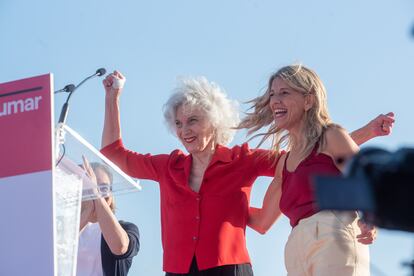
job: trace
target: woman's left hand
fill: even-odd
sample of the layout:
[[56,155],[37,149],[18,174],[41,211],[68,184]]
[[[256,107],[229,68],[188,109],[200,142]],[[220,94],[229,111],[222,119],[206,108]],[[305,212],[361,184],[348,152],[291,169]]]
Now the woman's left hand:
[[367,126],[370,132],[372,137],[383,136],[385,136],[391,134],[394,122],[395,122],[394,117],[394,112],[390,112],[386,114],[381,114],[371,121],[369,122]]
[[375,226],[368,224],[365,223],[361,220],[359,220],[358,223],[359,229],[360,227],[361,233],[355,237],[357,238],[357,239],[360,243],[368,245],[368,244],[372,244],[375,239],[376,239],[377,235],[377,230]]

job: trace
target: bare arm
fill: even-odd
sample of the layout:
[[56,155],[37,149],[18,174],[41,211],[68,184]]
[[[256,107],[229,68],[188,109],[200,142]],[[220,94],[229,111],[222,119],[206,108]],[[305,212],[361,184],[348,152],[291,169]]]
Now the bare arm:
[[252,207],[249,208],[249,213],[248,226],[261,234],[265,234],[271,227],[275,222],[281,215],[281,212],[279,207],[279,203],[281,196],[281,183],[275,177],[270,184],[266,192],[263,202],[262,208],[258,208]]
[[263,201],[262,208],[249,207],[249,213],[248,226],[261,234],[265,234],[271,227],[275,222],[281,215],[279,204],[282,192],[281,188],[282,178],[282,171],[286,157],[286,154],[282,154],[278,161],[276,168],[275,175],[267,190]]
[[325,132],[326,143],[323,149],[321,149],[322,152],[332,157],[335,162],[336,166],[342,171],[344,168],[345,162],[337,162],[347,160],[351,158],[359,151],[359,147],[345,130],[339,127],[331,127]]
[[121,255],[127,252],[129,243],[129,239],[127,234],[118,221],[109,206],[105,199],[101,198],[97,198],[99,199],[84,201],[82,203],[80,225],[79,229],[80,231],[85,227],[88,222],[93,221],[94,215],[95,213],[98,224],[99,223],[101,231],[112,253],[116,255]]
[[118,255],[122,255],[126,253],[128,249],[129,242],[129,238],[126,232],[119,223],[117,219],[113,213],[107,202],[104,198],[99,198],[94,201],[95,207],[95,211],[97,216],[97,220],[101,229],[104,238],[110,249],[113,254]]
[[391,133],[394,121],[394,113],[390,112],[385,115],[381,114],[372,120],[367,124],[361,128],[349,134],[358,146],[375,137],[388,135]]
[[104,147],[108,145],[121,138],[120,115],[119,102],[120,94],[121,96],[122,87],[114,88],[113,83],[120,80],[125,82],[125,78],[119,71],[113,71],[115,72],[110,74],[103,80],[103,84],[105,89],[105,112],[104,125],[102,137],[102,141],[101,146]]
[[[80,229],[82,229],[89,221],[98,222],[103,236],[112,253],[116,255],[122,255],[127,252],[129,243],[129,236],[119,223],[110,207],[113,199],[112,197],[108,197],[104,198],[100,197],[99,198],[89,201],[82,202],[81,221]],[[97,176],[96,173],[99,173],[99,169],[95,172],[92,168],[88,160],[83,155],[83,166],[87,174],[94,183],[97,184],[99,177],[102,177],[102,173]],[[98,187],[97,185],[95,191],[99,197]]]

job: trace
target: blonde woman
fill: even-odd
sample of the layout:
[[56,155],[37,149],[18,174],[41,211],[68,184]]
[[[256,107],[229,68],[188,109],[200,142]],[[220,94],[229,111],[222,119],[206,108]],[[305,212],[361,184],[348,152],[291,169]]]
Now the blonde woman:
[[[334,276],[347,275],[369,275],[369,254],[367,244],[372,243],[376,234],[375,229],[360,222],[356,212],[317,211],[310,178],[316,174],[340,175],[344,164],[336,161],[346,159],[358,152],[358,146],[345,130],[331,121],[328,113],[325,87],[315,72],[301,65],[285,66],[271,76],[266,93],[253,100],[254,113],[249,114],[240,125],[253,132],[266,125],[271,124],[269,131],[263,138],[273,137],[275,152],[287,145],[287,153],[281,157],[276,169],[275,177],[268,189],[261,209],[251,208],[249,214],[249,226],[261,233],[265,233],[282,213],[288,217],[293,228],[285,248],[285,264],[289,276],[302,275]],[[383,115],[382,126],[383,134],[389,134],[393,123],[393,113]]]

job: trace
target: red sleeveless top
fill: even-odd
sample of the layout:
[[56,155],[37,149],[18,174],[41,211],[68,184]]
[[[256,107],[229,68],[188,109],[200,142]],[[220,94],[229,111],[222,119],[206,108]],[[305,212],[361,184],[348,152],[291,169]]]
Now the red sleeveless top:
[[[295,227],[301,219],[309,217],[318,212],[315,205],[315,200],[312,182],[313,176],[318,175],[338,175],[341,173],[330,156],[322,153],[317,154],[318,144],[316,144],[313,150],[305,159],[301,161],[293,172],[288,171],[286,167],[286,160],[283,168],[282,193],[279,207],[283,214],[289,218],[291,226]],[[285,161],[289,156],[289,152],[288,152]]]

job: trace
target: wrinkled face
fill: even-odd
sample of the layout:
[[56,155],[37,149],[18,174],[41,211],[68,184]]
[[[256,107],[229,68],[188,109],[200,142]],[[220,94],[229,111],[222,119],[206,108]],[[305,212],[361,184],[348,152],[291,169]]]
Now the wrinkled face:
[[193,107],[189,107],[185,105],[182,105],[177,108],[175,122],[175,128],[176,134],[178,138],[190,154],[195,154],[200,153],[208,149],[214,149],[215,145],[214,128],[207,115],[201,108]]
[[301,122],[305,112],[311,108],[311,104],[307,98],[302,92],[292,89],[285,81],[278,77],[273,80],[269,93],[270,105],[276,125],[282,129],[286,130],[291,131],[295,128],[301,125]]

